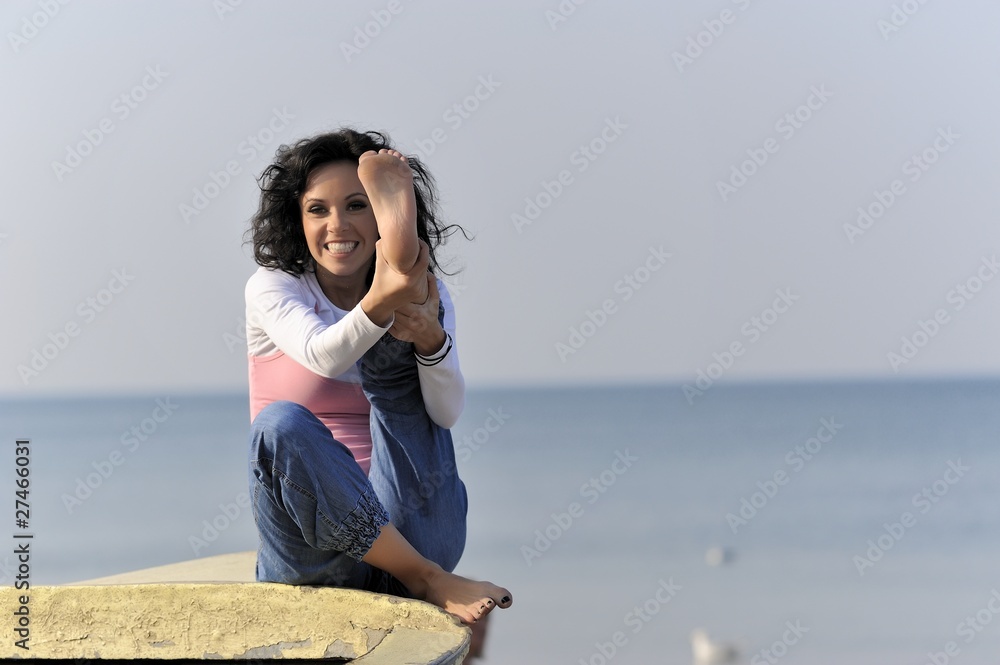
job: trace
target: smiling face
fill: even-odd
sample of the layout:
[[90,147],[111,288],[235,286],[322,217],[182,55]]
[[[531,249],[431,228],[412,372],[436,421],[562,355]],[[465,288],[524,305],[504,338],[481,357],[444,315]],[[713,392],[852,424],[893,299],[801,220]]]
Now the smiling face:
[[357,175],[357,164],[345,161],[327,164],[319,167],[310,174],[300,201],[304,234],[309,251],[315,263],[317,278],[328,297],[341,308],[352,309],[367,290],[366,278],[374,255],[378,232],[375,217],[364,189]]

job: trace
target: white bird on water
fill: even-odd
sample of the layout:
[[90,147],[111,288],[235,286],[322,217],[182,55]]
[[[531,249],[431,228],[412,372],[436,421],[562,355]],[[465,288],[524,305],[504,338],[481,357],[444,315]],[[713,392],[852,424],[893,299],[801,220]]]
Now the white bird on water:
[[705,560],[708,565],[714,567],[732,563],[735,558],[735,551],[731,548],[719,546],[715,546],[707,549],[705,556]]
[[739,652],[736,647],[728,643],[713,643],[704,629],[695,629],[691,635],[691,645],[695,663],[700,665],[707,664],[729,663],[734,661],[739,657]]

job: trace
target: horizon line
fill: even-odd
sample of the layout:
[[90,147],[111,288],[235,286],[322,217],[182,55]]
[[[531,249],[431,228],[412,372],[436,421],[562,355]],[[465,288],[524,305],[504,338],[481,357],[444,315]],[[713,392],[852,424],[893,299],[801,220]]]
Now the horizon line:
[[[983,374],[930,374],[905,377],[898,376],[838,375],[807,377],[795,376],[719,379],[714,380],[711,389],[821,385],[911,385],[1000,382],[1000,374]],[[611,379],[600,381],[535,381],[483,382],[465,386],[467,393],[522,390],[531,391],[626,389],[682,389],[686,385],[695,385],[693,380],[682,381],[675,379],[654,380],[644,379]],[[161,391],[128,389],[95,391],[73,391],[57,390],[28,394],[0,392],[0,401],[6,402],[81,399],[145,399],[179,394],[210,398],[233,397],[248,397],[246,390],[210,389],[198,388],[178,389],[174,388]]]

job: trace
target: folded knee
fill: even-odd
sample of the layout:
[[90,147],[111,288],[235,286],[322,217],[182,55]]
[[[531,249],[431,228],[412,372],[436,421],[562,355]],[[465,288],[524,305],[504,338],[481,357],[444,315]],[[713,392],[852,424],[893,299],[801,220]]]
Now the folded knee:
[[277,433],[283,433],[295,430],[304,423],[316,418],[308,409],[301,405],[290,401],[275,401],[263,408],[257,415],[250,426],[254,435],[266,432]]

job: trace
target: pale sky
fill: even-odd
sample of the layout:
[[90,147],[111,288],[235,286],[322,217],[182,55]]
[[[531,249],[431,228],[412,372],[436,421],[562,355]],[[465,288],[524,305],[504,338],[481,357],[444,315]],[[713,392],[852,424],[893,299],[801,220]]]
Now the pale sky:
[[469,386],[582,382],[695,382],[701,371],[722,381],[996,375],[1000,294],[997,155],[1000,151],[997,26],[1000,7],[984,0],[945,3],[718,0],[711,2],[513,2],[123,1],[47,3],[36,0],[0,4],[5,102],[0,110],[6,211],[0,224],[5,339],[0,393],[20,396],[86,392],[243,391],[246,385],[243,285],[256,268],[241,238],[258,199],[255,180],[280,144],[344,125],[387,131],[404,152],[422,155],[440,185],[445,219],[462,224],[476,239],[451,241],[460,354]]

